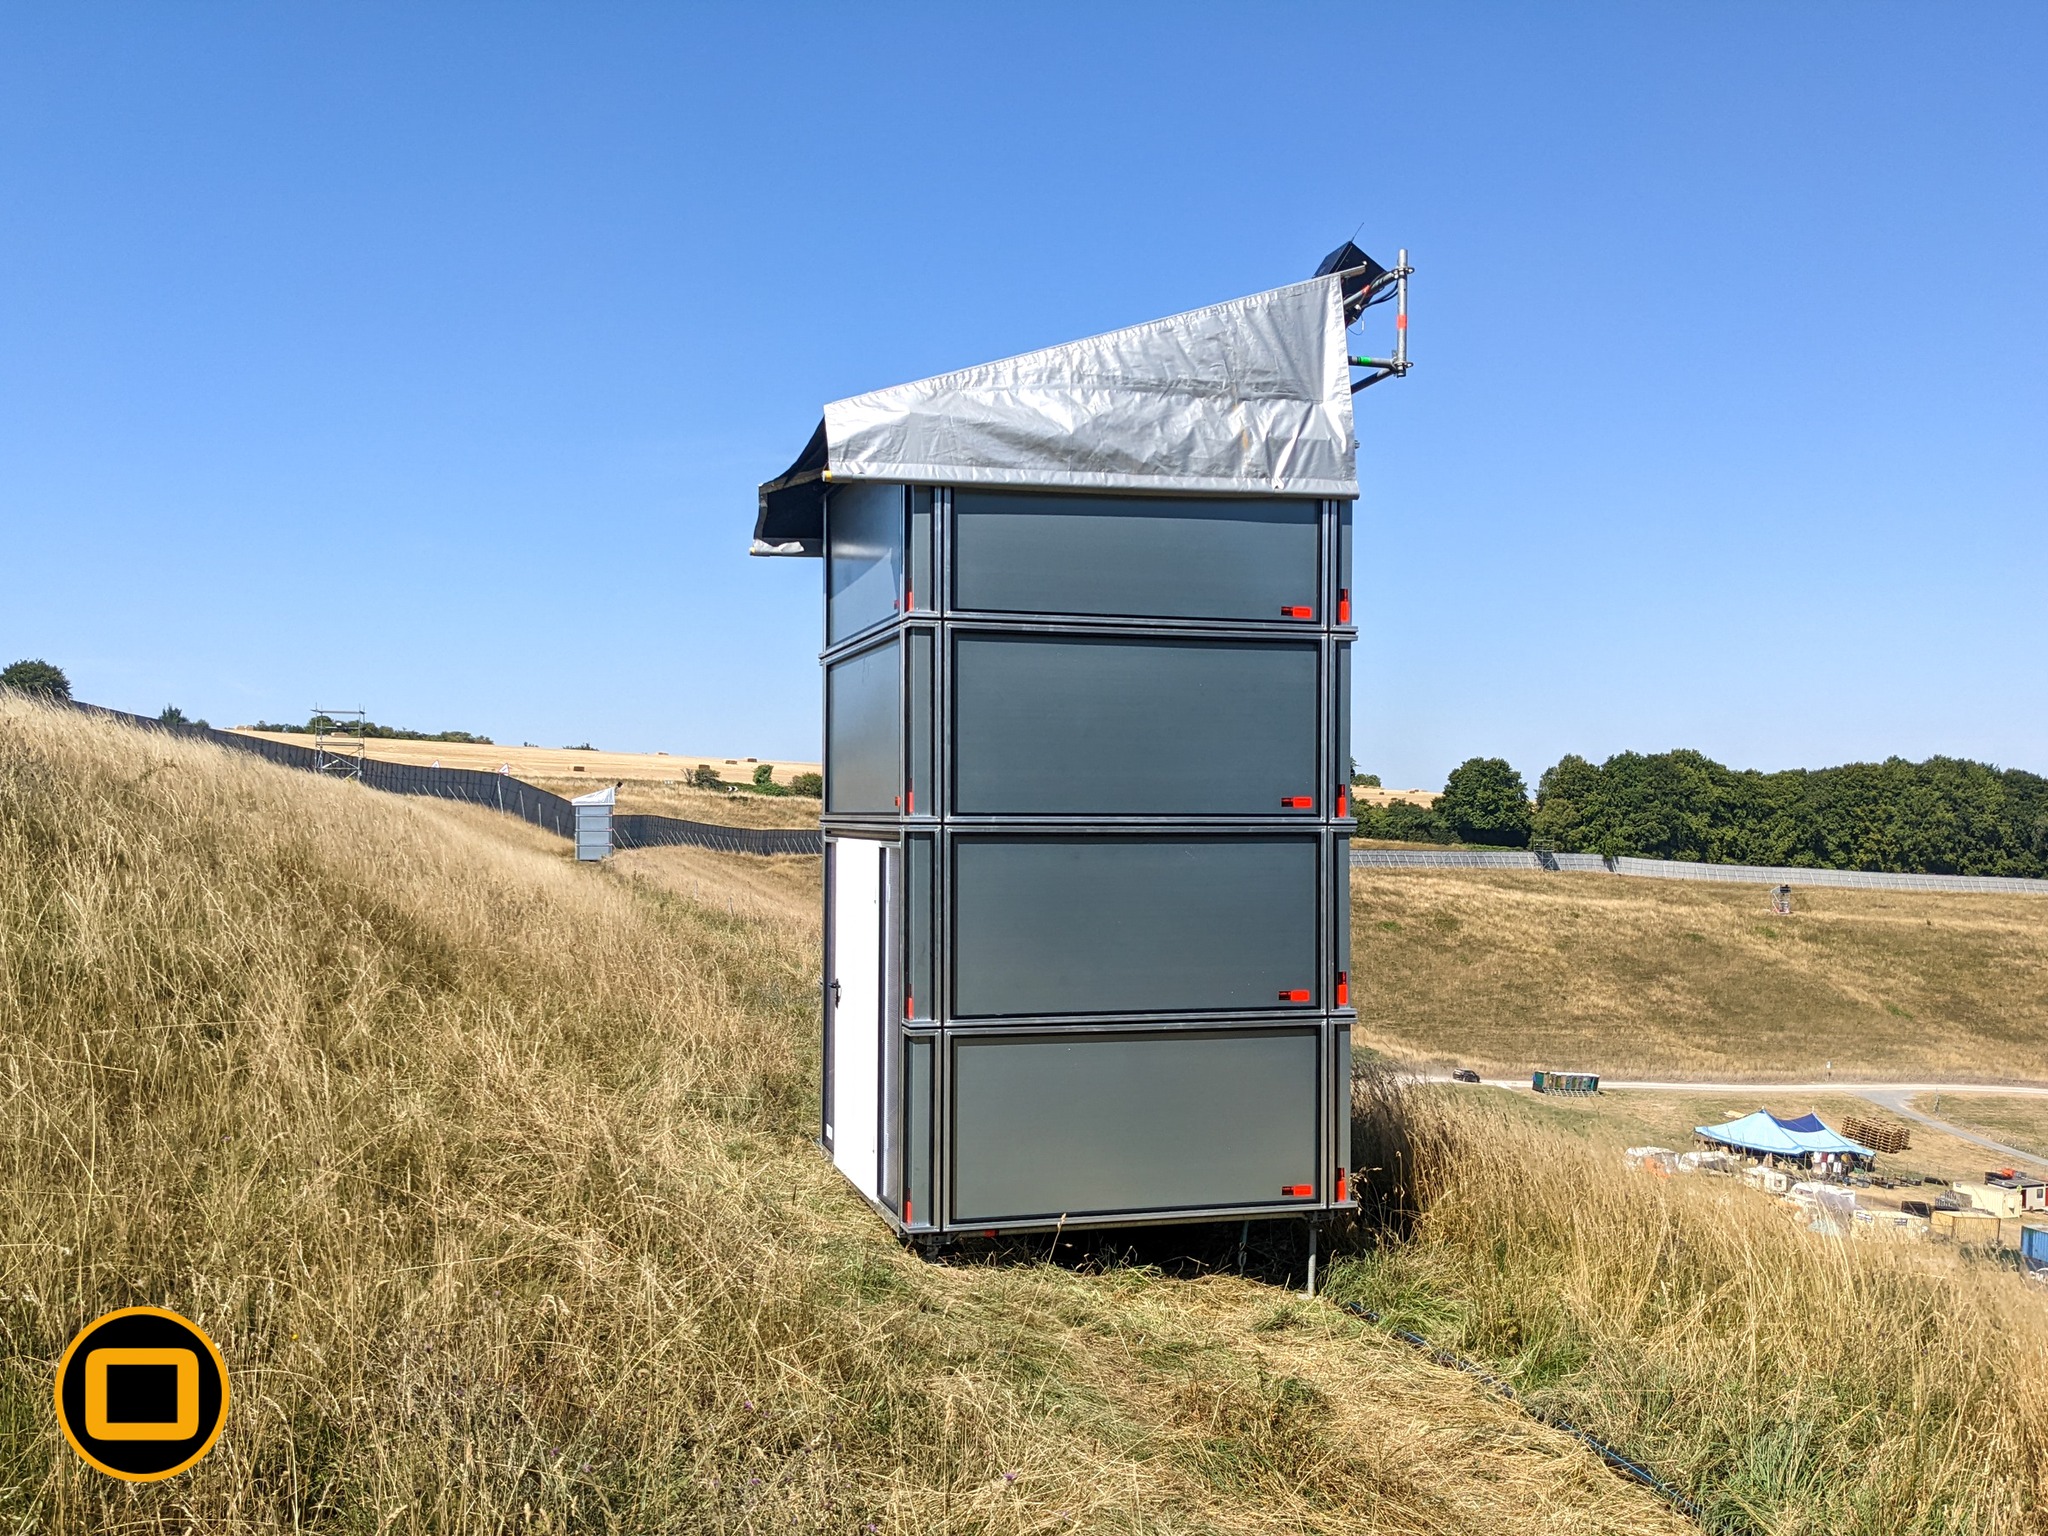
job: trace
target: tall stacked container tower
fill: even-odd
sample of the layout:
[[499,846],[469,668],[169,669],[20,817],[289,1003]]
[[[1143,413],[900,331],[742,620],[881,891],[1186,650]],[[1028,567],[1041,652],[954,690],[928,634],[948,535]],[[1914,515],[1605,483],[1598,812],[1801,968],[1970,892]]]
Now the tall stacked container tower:
[[1350,1204],[1349,1091],[1353,1015],[1348,891],[1353,505],[1357,492],[1346,320],[1366,280],[1356,268],[1147,325],[835,403],[795,466],[762,488],[755,551],[824,557],[825,927],[822,1144],[852,1185],[903,1235],[937,1241],[961,1233],[1329,1214]]

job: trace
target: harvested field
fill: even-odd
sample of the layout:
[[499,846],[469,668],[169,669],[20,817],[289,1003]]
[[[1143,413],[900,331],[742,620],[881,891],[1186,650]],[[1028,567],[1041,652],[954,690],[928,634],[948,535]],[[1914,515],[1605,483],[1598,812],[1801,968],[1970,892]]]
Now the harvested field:
[[[574,778],[587,775],[600,781],[681,779],[699,764],[709,764],[727,780],[750,781],[758,759],[561,749],[500,744],[489,745],[376,738],[369,742],[366,755],[390,762],[495,771],[507,763],[512,775],[535,783],[540,778]],[[238,733],[309,748],[315,744],[315,737],[301,733],[262,732],[237,728]],[[786,784],[793,773],[821,771],[817,763],[775,761],[775,781]]]

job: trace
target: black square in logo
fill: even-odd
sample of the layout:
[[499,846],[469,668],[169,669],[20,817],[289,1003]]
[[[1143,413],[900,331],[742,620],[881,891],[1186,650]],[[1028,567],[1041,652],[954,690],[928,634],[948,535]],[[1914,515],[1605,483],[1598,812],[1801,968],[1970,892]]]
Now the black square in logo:
[[106,1417],[111,1422],[134,1423],[175,1423],[179,1417],[177,1400],[178,1368],[171,1364],[117,1364],[108,1367]]

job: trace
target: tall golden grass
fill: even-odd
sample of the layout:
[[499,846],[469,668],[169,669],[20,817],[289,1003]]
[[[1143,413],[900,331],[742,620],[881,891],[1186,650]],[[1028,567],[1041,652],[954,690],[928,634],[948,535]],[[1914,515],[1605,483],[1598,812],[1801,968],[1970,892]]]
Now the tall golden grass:
[[[662,884],[649,855],[581,868],[533,828],[471,808],[402,799],[15,701],[0,704],[0,1526],[19,1532],[1240,1532],[1677,1531],[1677,1520],[1570,1443],[1339,1315],[1228,1275],[1183,1281],[1131,1266],[1065,1268],[1031,1252],[1005,1263],[930,1266],[900,1251],[813,1150],[817,935],[787,877],[759,863],[698,860]],[[206,1327],[228,1360],[236,1406],[214,1454],[166,1484],[120,1485],[84,1468],[61,1444],[50,1413],[50,1370],[71,1333],[100,1312],[136,1302],[172,1306]]]
[[1561,1413],[1647,1462],[1699,1500],[1715,1527],[1773,1533],[2032,1532],[2048,1521],[2048,1295],[2004,1259],[1947,1248],[1819,1235],[1785,1207],[1735,1180],[1626,1173],[1614,1152],[1535,1123],[1502,1095],[1407,1088],[1369,1077],[1360,1084],[1361,1163],[1373,1156],[1398,1238],[1336,1263],[1331,1292],[1496,1367],[1538,1406]]

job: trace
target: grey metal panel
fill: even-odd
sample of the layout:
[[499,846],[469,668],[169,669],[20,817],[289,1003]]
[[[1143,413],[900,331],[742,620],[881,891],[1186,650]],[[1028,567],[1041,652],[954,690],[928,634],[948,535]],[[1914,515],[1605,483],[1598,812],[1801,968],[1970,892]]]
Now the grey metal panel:
[[[1354,504],[1347,500],[1338,503],[1338,528],[1336,544],[1336,578],[1339,591],[1339,607],[1333,617],[1337,623],[1352,623],[1356,621],[1356,588],[1353,580]],[[1348,604],[1351,611],[1344,611]]]
[[836,644],[897,616],[903,591],[904,491],[901,485],[864,484],[835,487],[829,495],[827,517],[827,643]]
[[907,566],[906,609],[930,610],[936,607],[936,596],[933,535],[935,519],[934,506],[935,493],[932,487],[918,486],[911,489],[909,550]]
[[1318,650],[1313,642],[957,632],[952,671],[953,814],[1186,815],[1279,815],[1293,796],[1307,798],[1299,813],[1312,817],[1324,791],[1318,764]]
[[905,882],[906,1018],[935,1018],[937,1001],[934,969],[935,929],[935,838],[929,834],[905,836]]
[[[1335,1136],[1335,1166],[1349,1175],[1356,1175],[1351,1160],[1352,1136],[1351,1084],[1352,1076],[1352,1048],[1350,1027],[1340,1026],[1334,1030],[1333,1069],[1336,1117]],[[1348,1181],[1355,1186],[1355,1177]]]
[[900,791],[901,695],[899,645],[893,640],[835,663],[827,669],[826,810],[833,812],[894,812]]
[[595,805],[576,804],[574,808],[574,828],[575,858],[579,861],[596,861],[606,859],[612,850],[612,806],[603,804]]
[[1335,708],[1336,730],[1335,757],[1340,780],[1348,783],[1352,770],[1352,644],[1341,642],[1335,646],[1336,659]]
[[[1351,971],[1352,944],[1350,874],[1350,837],[1335,838],[1332,872],[1332,909],[1335,920],[1334,968],[1348,976]],[[1357,1000],[1354,994],[1336,1003],[1340,1007],[1355,1007]]]
[[906,814],[936,814],[935,725],[936,710],[935,635],[929,629],[915,628],[907,630],[908,690],[906,702],[909,762],[906,787],[908,795],[903,808]]
[[956,1222],[1273,1204],[1288,1198],[1309,1206],[1315,1197],[1282,1195],[1302,1186],[1318,1193],[1319,1031],[1312,1029],[961,1036],[952,1045],[951,1213]]
[[1318,1007],[1318,848],[1313,833],[1246,836],[958,835],[953,840],[951,1015],[962,1019],[1023,1015],[1206,1012]]
[[1318,617],[1317,576],[1321,502],[1297,498],[1215,498],[1123,497],[995,492],[962,488],[954,492],[954,602],[962,609],[1012,613],[1269,621]]
[[903,1218],[906,1226],[931,1226],[937,1217],[932,1184],[934,1113],[934,1064],[937,1047],[936,1036],[909,1037],[905,1042],[905,1139],[906,1159]]

